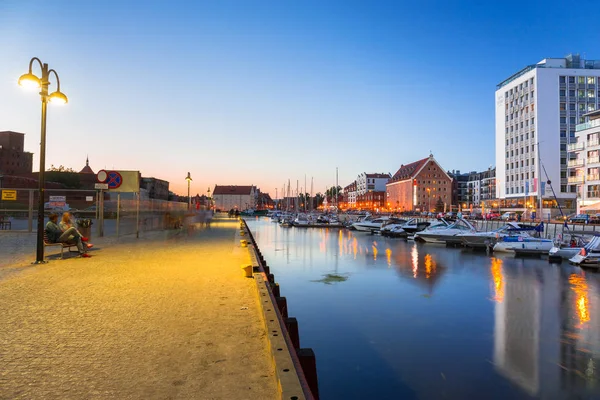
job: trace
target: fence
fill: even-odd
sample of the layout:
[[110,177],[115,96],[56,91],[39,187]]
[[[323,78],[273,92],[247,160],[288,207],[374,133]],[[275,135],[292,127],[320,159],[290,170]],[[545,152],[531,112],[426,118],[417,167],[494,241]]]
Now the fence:
[[[92,233],[98,236],[115,236],[133,234],[146,231],[157,230],[173,227],[182,222],[188,208],[187,203],[169,201],[154,199],[139,199],[135,193],[120,194],[112,196],[108,193],[94,190],[60,189],[45,189],[44,204],[45,224],[50,213],[55,212],[59,214],[67,210],[77,219],[90,219],[92,223]],[[11,222],[9,230],[19,232],[37,232],[38,204],[38,189],[2,188],[0,191],[11,192],[10,200],[0,200],[0,217]],[[64,202],[49,201],[51,196],[59,196]]]

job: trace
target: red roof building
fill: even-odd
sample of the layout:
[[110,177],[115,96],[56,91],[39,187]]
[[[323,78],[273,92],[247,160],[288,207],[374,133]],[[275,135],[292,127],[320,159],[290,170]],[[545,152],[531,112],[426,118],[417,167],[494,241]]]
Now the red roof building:
[[86,157],[86,164],[84,168],[78,173],[83,174],[95,174],[95,173],[91,168],[89,165],[89,159],[90,158]]
[[402,165],[389,181],[386,186],[388,208],[399,212],[406,211],[434,211],[436,205],[440,199],[446,209],[450,211],[452,200],[452,179],[438,163],[432,155],[428,157],[406,165]]
[[222,210],[224,211],[232,209],[243,210],[252,209],[256,209],[259,191],[254,185],[247,186],[227,185],[229,186],[221,185],[216,185],[213,192],[213,197],[214,205],[217,210]]

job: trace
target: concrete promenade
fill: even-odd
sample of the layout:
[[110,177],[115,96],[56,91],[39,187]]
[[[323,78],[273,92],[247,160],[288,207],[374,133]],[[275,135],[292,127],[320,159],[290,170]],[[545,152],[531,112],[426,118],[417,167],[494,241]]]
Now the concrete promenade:
[[139,239],[124,237],[118,239],[92,240],[96,246],[90,253],[93,257],[89,259],[66,255],[64,260],[56,259],[38,267],[29,264],[35,257],[35,234],[0,234],[0,257],[4,262],[0,269],[0,399],[279,399],[277,383],[259,310],[254,280],[243,277],[240,265],[249,261],[248,250],[239,246],[239,220],[216,217],[209,228],[197,226],[195,230],[151,232]]

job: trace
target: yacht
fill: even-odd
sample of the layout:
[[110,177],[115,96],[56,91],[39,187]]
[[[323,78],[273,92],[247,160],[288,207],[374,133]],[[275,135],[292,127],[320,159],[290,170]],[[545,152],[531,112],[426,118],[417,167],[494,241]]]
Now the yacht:
[[358,231],[372,232],[379,231],[384,223],[388,221],[390,217],[380,217],[374,218],[368,217],[363,220],[353,223],[352,227]]
[[550,250],[548,254],[550,260],[561,260],[563,259],[568,260],[581,253],[581,251],[587,245],[596,237],[600,236],[600,232],[571,231],[563,234]]
[[295,226],[307,226],[311,224],[311,221],[308,215],[303,213],[299,213],[293,221],[292,224]]
[[493,248],[493,252],[505,252],[514,253],[517,255],[535,255],[548,254],[550,250],[554,245],[554,241],[550,239],[546,239],[536,236],[532,236],[529,232],[535,231],[537,234],[541,233],[542,224],[535,227],[522,227],[522,229],[514,234],[507,235],[499,239]]
[[515,222],[508,222],[507,224],[493,231],[481,232],[471,232],[461,233],[456,236],[460,239],[463,245],[473,248],[486,248],[493,247],[500,238],[513,234],[522,232],[525,227]]
[[578,254],[569,259],[570,263],[584,267],[590,267],[600,269],[600,235],[592,239],[589,243],[582,248]]
[[[414,218],[401,225],[392,227],[385,235],[390,237],[401,238],[405,238],[423,230],[432,225],[430,222],[424,221],[420,222],[415,218]],[[444,222],[439,223],[445,226],[449,225],[444,219]],[[383,228],[382,230],[382,235],[384,235]]]
[[[455,236],[461,233],[472,232],[476,232],[476,228],[471,223],[461,217],[448,226],[440,225],[431,226],[415,234],[415,240],[420,240],[429,243],[456,244],[462,243],[460,238]],[[448,221],[442,218],[441,220],[448,224]]]
[[385,222],[382,226],[380,230],[380,234],[383,236],[390,236],[389,234],[392,229],[400,227],[406,224],[407,220],[394,217],[390,217],[388,221]]

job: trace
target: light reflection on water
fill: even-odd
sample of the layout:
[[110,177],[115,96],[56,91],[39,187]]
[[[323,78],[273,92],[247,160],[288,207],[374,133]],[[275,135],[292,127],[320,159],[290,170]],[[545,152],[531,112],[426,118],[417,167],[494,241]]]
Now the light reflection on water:
[[[559,266],[540,260],[488,255],[432,245],[424,245],[342,230],[282,228],[263,219],[249,221],[249,225],[288,302],[290,315],[299,318],[302,347],[313,347],[316,352],[321,398],[394,399],[459,399],[600,398],[600,276],[563,263]],[[346,281],[327,285],[315,282],[330,272],[349,277]]]

